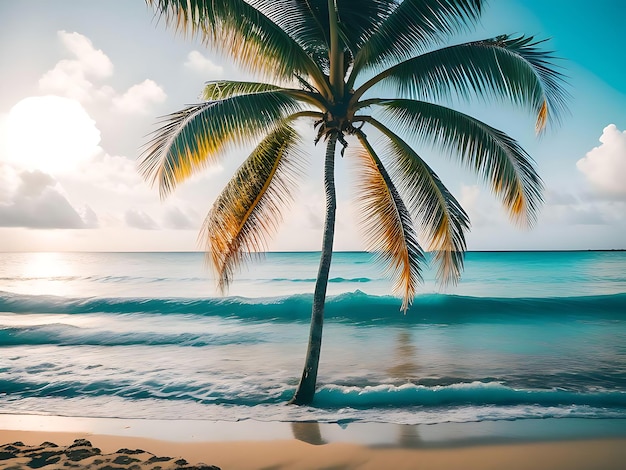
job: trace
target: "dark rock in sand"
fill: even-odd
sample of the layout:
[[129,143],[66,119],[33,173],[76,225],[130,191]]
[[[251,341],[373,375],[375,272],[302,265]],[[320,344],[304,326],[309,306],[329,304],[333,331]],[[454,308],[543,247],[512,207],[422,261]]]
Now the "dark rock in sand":
[[140,460],[135,458],[130,457],[127,455],[120,455],[113,460],[113,463],[118,464],[127,465],[131,464],[135,462],[140,462]]
[[64,452],[68,459],[75,462],[97,455],[101,455],[101,449],[93,447],[90,441],[83,439],[77,439]]
[[172,458],[170,457],[162,457],[152,456],[148,461],[148,463],[162,462],[166,462],[172,460]]
[[69,447],[68,445],[68,449],[76,447],[84,446],[87,447],[92,447],[92,446],[91,442],[85,439],[76,439]]
[[17,456],[17,454],[15,452],[8,450],[0,450],[0,460],[6,460],[14,458],[18,457]]
[[117,451],[118,454],[124,454],[131,455],[145,453],[145,451],[140,449],[135,449],[133,450],[125,448],[122,448]]
[[31,468],[39,468],[57,463],[61,458],[62,451],[50,451],[46,452],[44,451],[33,456],[30,461],[27,465]]
[[[43,468],[51,469],[83,469],[88,468],[94,470],[161,470],[165,468],[169,470],[220,470],[219,467],[203,464],[191,465],[183,458],[159,457],[139,449],[132,450],[124,448],[113,454],[102,454],[100,449],[93,447],[90,441],[83,439],[77,439],[68,447],[60,447],[53,443],[45,442],[38,446],[28,446],[20,442],[16,442],[0,446],[0,468],[10,470],[23,470]],[[99,456],[87,462],[80,462],[93,456]],[[12,459],[21,459],[21,463],[11,462]]]

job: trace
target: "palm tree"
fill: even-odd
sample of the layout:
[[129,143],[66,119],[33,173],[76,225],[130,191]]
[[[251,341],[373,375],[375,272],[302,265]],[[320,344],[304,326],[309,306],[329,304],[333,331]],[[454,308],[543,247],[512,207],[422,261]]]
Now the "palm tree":
[[[326,208],[320,265],[314,292],[309,343],[302,377],[291,403],[308,405],[313,400],[320,354],[325,297],[332,254],[336,207],[334,167],[338,142],[342,157],[350,139],[355,142],[349,155],[356,163],[362,220],[369,247],[388,268],[406,313],[420,281],[425,249],[432,252],[440,283],[455,282],[462,273],[468,215],[414,147],[428,145],[451,155],[483,178],[516,222],[532,225],[542,200],[542,183],[529,156],[514,139],[490,125],[445,105],[474,98],[493,98],[520,106],[535,115],[537,133],[558,120],[566,107],[567,94],[563,89],[563,75],[554,67],[554,56],[532,37],[502,35],[489,39],[447,45],[454,34],[469,30],[482,14],[483,0],[146,0],[174,30],[200,37],[208,46],[226,55],[243,68],[261,75],[263,82],[215,81],[205,84],[203,101],[166,116],[146,147],[139,169],[164,197],[191,174],[217,162],[231,148],[251,143],[257,145],[219,195],[205,220],[201,232],[209,258],[216,271],[219,289],[226,290],[239,266],[266,248],[267,237],[273,234],[303,172],[303,141],[294,123],[308,120],[317,130],[315,141],[325,140],[324,181]],[[375,149],[371,135],[383,143]]]

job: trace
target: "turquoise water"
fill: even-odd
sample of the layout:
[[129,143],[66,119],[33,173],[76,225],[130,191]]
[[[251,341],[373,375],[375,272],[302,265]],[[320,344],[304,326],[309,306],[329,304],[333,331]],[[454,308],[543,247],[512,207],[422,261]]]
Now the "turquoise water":
[[411,309],[403,315],[399,300],[389,295],[390,283],[368,253],[336,253],[333,259],[317,395],[312,407],[284,407],[297,385],[304,358],[318,253],[272,253],[245,268],[231,287],[229,297],[218,297],[201,253],[0,253],[0,412],[100,417],[274,421],[379,422],[409,424],[561,417],[594,418],[626,418],[626,252],[510,252],[504,253],[467,253],[465,273],[459,285],[441,292],[434,280],[434,269],[424,272],[425,281]]

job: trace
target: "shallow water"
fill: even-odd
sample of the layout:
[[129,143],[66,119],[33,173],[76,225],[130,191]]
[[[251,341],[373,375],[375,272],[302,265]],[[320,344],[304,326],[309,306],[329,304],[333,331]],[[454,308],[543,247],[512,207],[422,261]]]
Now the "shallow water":
[[333,258],[317,396],[313,407],[283,407],[295,389],[303,363],[318,253],[273,253],[251,264],[233,283],[229,297],[218,297],[201,253],[0,253],[0,413],[32,413],[74,416],[181,419],[289,421],[313,420],[346,423],[358,421],[404,424],[480,421],[541,417],[626,418],[626,252],[513,252],[509,253],[468,253],[464,277],[458,286],[439,293],[432,270],[425,271],[425,283],[411,309],[403,315],[398,299],[388,296],[390,284],[368,253],[337,253]]

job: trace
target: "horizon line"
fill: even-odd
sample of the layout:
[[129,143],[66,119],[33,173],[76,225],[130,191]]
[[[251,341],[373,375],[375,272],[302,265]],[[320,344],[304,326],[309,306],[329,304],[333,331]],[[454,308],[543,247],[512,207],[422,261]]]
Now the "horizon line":
[[[169,253],[174,254],[183,253],[204,254],[208,252],[200,250],[184,250],[142,251],[130,250],[126,251],[90,250],[35,250],[31,251],[19,250],[13,251],[0,251],[1,254],[16,253],[99,253],[122,254],[158,254]],[[579,252],[625,252],[626,248],[607,248],[593,249],[522,249],[466,250],[465,253],[522,253]],[[249,253],[253,255],[296,253],[300,254],[308,253],[321,253],[321,250],[269,250]],[[368,253],[375,254],[375,251],[359,250],[333,250],[333,253]],[[431,251],[424,251],[424,253],[431,253]]]

